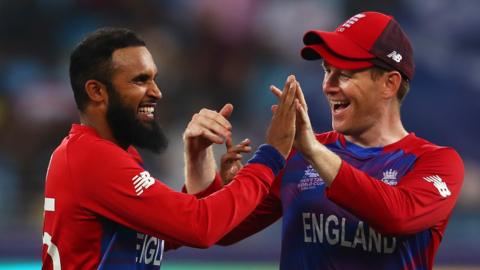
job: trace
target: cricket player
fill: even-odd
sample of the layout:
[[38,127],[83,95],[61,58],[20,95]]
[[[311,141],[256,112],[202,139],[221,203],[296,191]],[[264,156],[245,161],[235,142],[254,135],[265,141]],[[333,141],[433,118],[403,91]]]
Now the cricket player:
[[[70,62],[70,77],[75,99],[80,115],[80,124],[73,124],[69,133],[52,154],[46,177],[42,259],[42,269],[160,269],[164,249],[183,245],[207,247],[215,243],[250,214],[269,193],[270,186],[275,176],[284,166],[286,158],[292,147],[295,131],[296,89],[290,88],[285,89],[267,135],[267,144],[260,146],[253,157],[244,168],[237,173],[230,184],[207,198],[200,199],[188,194],[173,191],[148,172],[134,146],[140,147],[159,152],[166,146],[166,139],[155,119],[157,103],[162,95],[156,83],[157,69],[152,57],[143,40],[130,30],[114,28],[98,30],[88,35],[72,52]],[[184,134],[185,149],[192,165],[210,157],[211,144],[231,140],[231,125],[227,119],[234,107],[228,103],[218,112],[205,109],[194,115]],[[189,178],[205,172],[188,171]]]
[[[269,195],[244,222],[218,243],[224,245],[232,244],[268,226],[283,216],[280,270],[309,269],[432,269],[435,256],[462,186],[464,175],[463,161],[453,148],[436,145],[406,130],[402,123],[400,110],[414,74],[413,50],[409,39],[396,20],[391,16],[376,12],[362,12],[350,18],[332,31],[311,30],[306,33],[303,39],[305,46],[301,52],[303,58],[309,60],[323,59],[323,93],[329,103],[332,120],[332,131],[320,134],[313,133],[302,91],[297,81],[289,85],[295,89],[300,103],[297,110],[295,144],[285,167],[276,178]],[[233,154],[245,150],[245,145],[239,145],[227,153],[227,160],[236,162],[225,162],[224,170],[231,172],[239,168]],[[284,92],[273,86],[271,91],[280,98]]]

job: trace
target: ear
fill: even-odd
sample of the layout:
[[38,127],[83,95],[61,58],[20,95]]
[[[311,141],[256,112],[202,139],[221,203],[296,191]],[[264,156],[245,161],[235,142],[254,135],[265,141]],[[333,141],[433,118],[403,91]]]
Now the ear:
[[397,71],[391,71],[384,74],[384,89],[383,94],[385,98],[389,98],[394,97],[396,96],[401,84],[402,78],[401,74]]
[[89,98],[93,103],[97,103],[108,102],[108,95],[106,86],[104,84],[97,80],[88,80],[85,84],[85,90]]

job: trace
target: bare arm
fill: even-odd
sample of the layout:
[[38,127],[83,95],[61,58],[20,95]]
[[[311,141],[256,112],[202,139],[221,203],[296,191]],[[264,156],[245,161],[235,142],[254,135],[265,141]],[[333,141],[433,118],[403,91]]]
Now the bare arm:
[[226,139],[230,138],[231,125],[227,119],[233,111],[233,106],[227,103],[218,113],[211,110],[203,109],[198,113],[193,116],[185,131],[183,136],[184,144],[185,178],[185,186],[188,193],[191,194],[197,193],[208,187],[213,181],[215,176],[216,166],[213,153],[212,144],[215,143],[220,144],[224,143]]

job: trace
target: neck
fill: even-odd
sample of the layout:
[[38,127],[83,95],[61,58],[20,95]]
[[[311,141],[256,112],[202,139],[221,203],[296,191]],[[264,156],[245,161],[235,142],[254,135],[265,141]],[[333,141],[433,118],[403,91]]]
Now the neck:
[[93,112],[84,112],[86,113],[81,113],[80,118],[80,123],[83,125],[88,126],[94,129],[101,138],[110,141],[115,144],[124,149],[128,149],[128,145],[123,145],[119,142],[115,138],[111,129],[107,121],[106,117],[97,115],[92,115]]
[[345,138],[349,141],[358,145],[365,147],[382,147],[396,142],[408,135],[408,133],[403,126],[400,117],[399,111],[390,115],[386,114],[380,119],[374,125],[363,131],[356,134],[345,134]]

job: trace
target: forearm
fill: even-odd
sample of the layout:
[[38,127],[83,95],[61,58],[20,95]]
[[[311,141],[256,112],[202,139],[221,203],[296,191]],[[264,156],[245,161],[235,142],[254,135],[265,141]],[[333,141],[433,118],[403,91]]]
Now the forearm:
[[[163,195],[162,200],[169,202],[162,216],[157,217],[164,222],[149,220],[157,226],[164,226],[169,229],[168,235],[162,235],[163,239],[198,247],[207,247],[219,241],[224,235],[235,227],[251,213],[259,203],[263,201],[268,194],[275,175],[283,168],[285,161],[279,153],[268,145],[260,148],[246,166],[236,175],[234,180],[228,186],[217,192],[203,199],[194,199],[183,194],[174,193],[169,195],[183,197],[188,200],[178,200],[167,199]],[[182,226],[175,226],[175,224],[185,224]],[[162,220],[167,216],[169,220]]]
[[215,177],[216,168],[216,164],[214,158],[212,146],[209,147],[201,151],[194,153],[188,150],[188,146],[186,146],[184,157],[185,167],[185,187],[188,194],[194,194],[202,191],[208,187],[211,184]]
[[330,186],[337,175],[342,165],[342,161],[340,157],[331,151],[321,143],[316,142],[314,147],[312,147],[312,150],[307,153],[304,153],[304,156],[315,169],[319,173],[320,177],[324,180],[327,186]]

